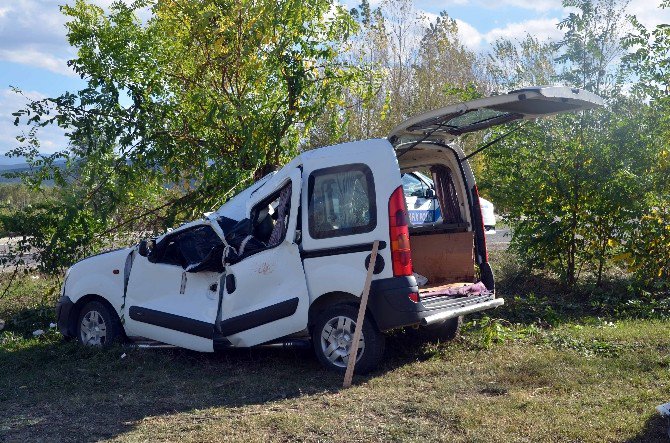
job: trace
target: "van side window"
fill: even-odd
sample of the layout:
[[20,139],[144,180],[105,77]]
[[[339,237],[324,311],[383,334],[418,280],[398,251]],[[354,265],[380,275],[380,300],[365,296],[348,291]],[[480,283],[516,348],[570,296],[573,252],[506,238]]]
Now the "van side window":
[[308,182],[308,207],[309,233],[312,238],[319,239],[371,232],[376,226],[376,200],[373,176],[369,167],[363,164],[353,164],[320,169],[311,173]]

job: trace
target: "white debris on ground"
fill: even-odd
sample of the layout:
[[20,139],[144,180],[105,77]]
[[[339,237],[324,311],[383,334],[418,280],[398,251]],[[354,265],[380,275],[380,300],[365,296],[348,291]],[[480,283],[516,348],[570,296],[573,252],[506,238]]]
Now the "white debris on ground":
[[5,321],[1,319],[0,320],[0,331],[2,331],[3,330],[5,326]]
[[45,333],[44,330],[40,329],[33,331],[32,335],[36,337],[39,336],[43,335]]
[[123,359],[128,355],[125,353],[123,353],[120,358]]
[[49,326],[51,328],[56,328],[57,326],[57,324],[55,323],[50,323]]
[[669,438],[670,436],[670,402],[663,404],[656,407],[656,409],[662,417],[666,418],[667,422],[667,431]]

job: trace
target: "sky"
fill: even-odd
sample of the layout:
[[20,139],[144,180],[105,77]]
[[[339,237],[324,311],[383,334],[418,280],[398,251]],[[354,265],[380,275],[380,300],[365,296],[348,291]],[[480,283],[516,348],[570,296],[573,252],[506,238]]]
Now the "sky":
[[[14,118],[11,114],[23,106],[26,100],[58,95],[67,91],[75,91],[84,85],[83,81],[67,67],[67,60],[75,57],[75,52],[66,42],[65,20],[60,13],[59,6],[68,0],[0,0],[0,164],[16,163],[18,159],[4,158],[4,153],[16,144],[15,138],[24,129],[13,125]],[[485,52],[491,43],[500,37],[511,38],[522,38],[528,33],[543,38],[555,38],[561,35],[555,25],[570,12],[562,6],[561,0],[415,0],[415,6],[429,18],[445,11],[457,21],[462,42],[474,51]],[[670,9],[663,10],[656,7],[660,0],[631,0],[628,8],[647,28],[662,23],[670,23]],[[40,133],[41,150],[48,153],[53,152],[64,146],[66,141],[61,131],[55,128],[49,128]],[[347,7],[355,7],[359,0],[341,0]],[[108,6],[113,0],[92,0],[102,7]],[[23,90],[23,96],[12,91],[11,86]],[[372,7],[378,6],[382,0],[371,0]]]

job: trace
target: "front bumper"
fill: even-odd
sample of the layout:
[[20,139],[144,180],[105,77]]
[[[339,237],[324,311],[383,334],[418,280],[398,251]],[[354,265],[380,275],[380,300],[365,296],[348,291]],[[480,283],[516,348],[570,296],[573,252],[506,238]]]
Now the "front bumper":
[[74,304],[68,296],[62,296],[58,301],[56,305],[56,312],[57,322],[58,328],[62,335],[66,337],[71,337],[75,336],[75,331],[72,331],[72,323],[70,320],[71,313],[74,306]]
[[430,297],[415,303],[409,298],[409,294],[419,292],[415,277],[398,277],[373,281],[370,292],[368,307],[379,329],[384,331],[407,326],[426,326],[439,323],[449,319],[496,307],[504,304],[504,299],[496,298],[494,293],[480,296],[462,297]]

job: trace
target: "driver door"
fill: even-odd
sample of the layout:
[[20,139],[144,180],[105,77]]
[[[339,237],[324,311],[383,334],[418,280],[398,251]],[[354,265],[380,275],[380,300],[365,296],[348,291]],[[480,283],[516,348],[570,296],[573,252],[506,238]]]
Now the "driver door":
[[302,172],[296,168],[289,177],[271,190],[256,198],[250,205],[251,220],[255,219],[254,214],[281,199],[282,191],[286,192],[290,191],[290,198],[284,198],[290,203],[283,218],[278,208],[273,208],[276,214],[275,229],[279,229],[277,223],[284,219],[283,226],[269,242],[268,247],[226,268],[226,286],[222,296],[221,309],[221,319],[218,326],[222,334],[236,347],[248,347],[268,342],[307,329],[309,298],[304,271],[296,239],[296,232],[302,183]]
[[[169,235],[160,241],[168,246],[154,256],[155,248],[151,260],[134,252],[135,256],[131,271],[126,294],[124,314],[125,328],[129,336],[142,337],[177,346],[198,351],[213,352],[213,334],[218,305],[218,284],[221,274],[217,272],[186,272],[185,267],[210,251],[217,238],[211,227],[201,225]],[[181,252],[187,251],[188,258]],[[195,233],[199,241],[194,241]]]

